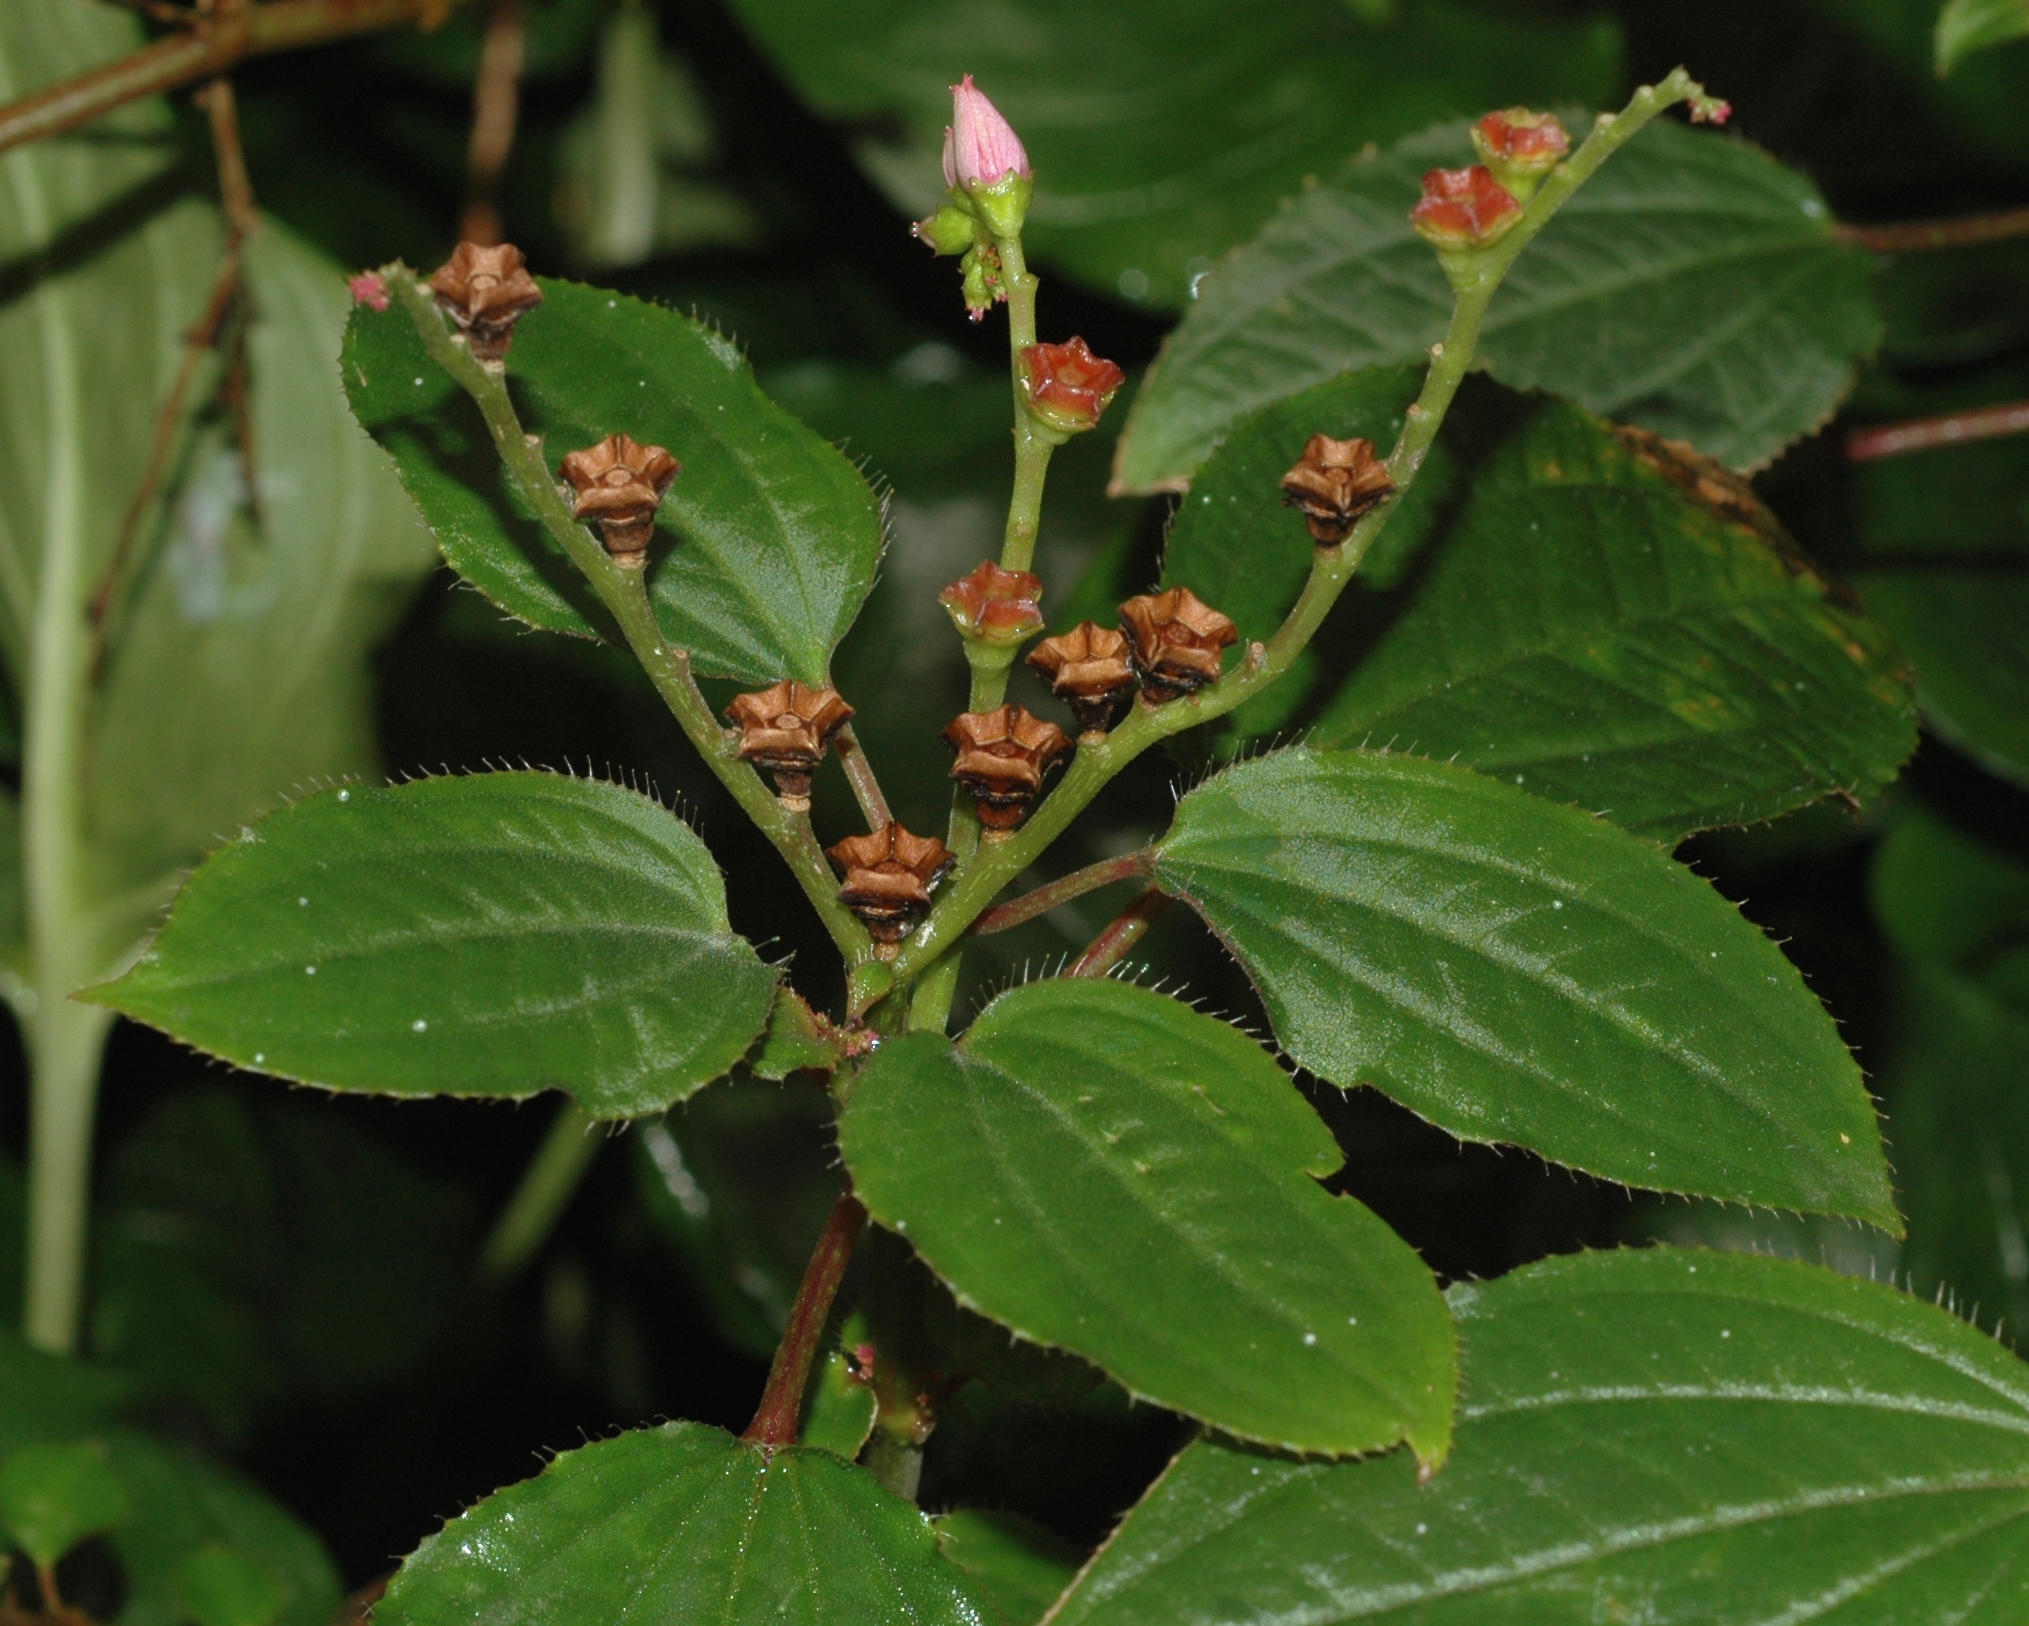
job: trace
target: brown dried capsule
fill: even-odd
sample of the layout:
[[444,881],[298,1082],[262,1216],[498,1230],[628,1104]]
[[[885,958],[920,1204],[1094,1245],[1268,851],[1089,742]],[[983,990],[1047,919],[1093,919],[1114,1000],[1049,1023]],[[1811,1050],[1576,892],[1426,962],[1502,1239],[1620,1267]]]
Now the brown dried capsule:
[[504,359],[517,321],[543,301],[543,295],[527,271],[521,250],[510,244],[486,246],[462,241],[449,259],[428,281],[441,306],[467,335],[472,355],[483,362],[497,365]]
[[623,434],[615,434],[589,449],[569,453],[562,461],[560,475],[574,489],[573,518],[598,521],[606,547],[615,564],[626,570],[643,568],[659,504],[681,466],[664,447],[640,444]]
[[937,838],[916,836],[893,822],[867,835],[845,839],[828,849],[828,855],[845,876],[837,896],[864,924],[877,944],[896,945],[929,908],[932,888],[954,861],[954,855]]
[[787,679],[765,690],[737,695],[724,715],[743,733],[737,752],[742,759],[770,772],[782,803],[792,811],[808,811],[811,779],[834,735],[854,714],[854,709],[830,688],[815,689]]
[[990,711],[960,715],[941,735],[958,755],[949,775],[973,796],[982,827],[989,833],[1009,833],[1021,824],[1041,792],[1046,778],[1073,748],[1070,738],[1055,724],[1034,716],[1018,705],[1008,704]]
[[1285,505],[1304,512],[1311,537],[1321,546],[1332,546],[1345,541],[1360,518],[1392,497],[1396,489],[1385,464],[1375,456],[1373,444],[1364,438],[1337,440],[1319,433],[1310,438],[1301,458],[1280,481]]
[[1159,594],[1136,596],[1120,606],[1121,625],[1130,645],[1129,656],[1148,700],[1160,704],[1193,692],[1218,679],[1221,669],[1220,649],[1237,639],[1237,627],[1227,616],[1203,603],[1186,588],[1176,587]]
[[1136,678],[1129,660],[1129,642],[1121,633],[1088,620],[1068,633],[1044,640],[1027,657],[1028,664],[1050,682],[1054,693],[1070,707],[1081,734],[1103,734],[1111,727],[1133,695]]

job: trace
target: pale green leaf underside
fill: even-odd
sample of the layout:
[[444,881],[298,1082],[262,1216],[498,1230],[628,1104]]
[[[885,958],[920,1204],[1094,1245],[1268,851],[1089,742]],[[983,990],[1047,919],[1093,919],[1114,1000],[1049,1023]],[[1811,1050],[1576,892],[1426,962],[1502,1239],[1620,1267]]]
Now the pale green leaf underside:
[[[1479,353],[1497,379],[1570,398],[1591,410],[1683,439],[1733,467],[1754,468],[1829,416],[1880,335],[1864,252],[1838,242],[1826,203],[1808,181],[1741,142],[1656,124],[1595,174],[1519,259],[1489,311]],[[1172,489],[1187,481],[1234,422],[1261,407],[1345,370],[1411,361],[1443,335],[1452,300],[1434,254],[1407,224],[1423,170],[1470,161],[1463,125],[1414,136],[1303,194],[1208,281],[1138,395],[1120,447],[1116,482],[1126,490]]]
[[374,1614],[380,1626],[554,1626],[565,1621],[636,1626],[832,1626],[836,1623],[906,1623],[910,1626],[990,1626],[992,1619],[959,1570],[940,1555],[932,1526],[914,1507],[883,1490],[870,1475],[822,1451],[795,1447],[768,1453],[703,1424],[669,1423],[560,1454],[539,1476],[497,1493],[429,1538],[406,1560]]
[[1488,1285],[1454,1288],[1466,1373],[1456,1449],[1446,1471],[1424,1487],[1401,1456],[1340,1465],[1296,1462],[1207,1442],[1191,1445],[1114,1537],[1053,1618],[1061,1626],[1327,1626],[1362,1620],[1479,1626],[1624,1621],[2009,1626],[2029,1615],[2029,1372],[2001,1346],[1928,1304],[1806,1264],[1660,1248],[1555,1259]]
[[1640,435],[1614,432],[1576,408],[1548,403],[1532,410],[1473,474],[1471,492],[1389,632],[1317,719],[1314,742],[1328,746],[1385,745],[1468,765],[1668,844],[1697,829],[1769,819],[1836,791],[1863,799],[1891,780],[1916,743],[1915,710],[1903,662],[1883,626],[1836,598],[1751,494],[1722,486]]
[[[616,432],[668,449],[683,466],[661,507],[647,578],[658,621],[674,646],[689,649],[698,672],[764,685],[788,676],[817,686],[873,583],[882,544],[879,504],[845,456],[765,396],[732,340],[694,320],[636,298],[545,278],[543,304],[518,325],[508,361],[510,387],[526,430],[543,436],[547,466]],[[452,565],[506,612],[539,627],[589,636],[588,594],[560,549],[509,490],[475,405],[427,356],[406,312],[359,307],[348,330],[343,377],[359,421],[387,448]]]
[[1453,1389],[1452,1331],[1427,1268],[1375,1215],[1349,1197],[1331,1197],[1315,1182],[1341,1162],[1329,1133],[1269,1056],[1247,1035],[1159,994],[1111,981],[1058,979],[1019,987],[992,1003],[958,1046],[928,1034],[887,1041],[859,1078],[840,1127],[840,1146],[858,1194],[876,1220],[903,1234],[963,1303],[1031,1340],[1066,1348],[1104,1368],[1135,1393],[1239,1436],[1321,1453],[1377,1449],[1405,1439],[1428,1461],[1444,1456]]
[[211,856],[184,887],[167,925],[133,970],[92,997],[237,1065],[339,1090],[516,1097],[561,1087],[596,1117],[625,1117],[660,1109],[726,1072],[766,1024],[777,976],[727,924],[722,879],[700,839],[653,800],[610,784],[539,773],[503,773],[325,792],[284,809]]
[[1935,44],[1938,73],[1947,74],[1968,55],[2029,34],[2029,0],[1947,0],[1937,19]]
[[1303,1066],[1341,1087],[1370,1083],[1463,1140],[1512,1143],[1626,1185],[1857,1217],[1899,1233],[1872,1102],[1831,1020],[1780,951],[1697,875],[1615,827],[1455,766],[1402,756],[1302,749],[1278,753],[1222,773],[1187,796],[1157,854],[1160,884],[1191,901],[1239,957],[1260,990],[1282,1045]]

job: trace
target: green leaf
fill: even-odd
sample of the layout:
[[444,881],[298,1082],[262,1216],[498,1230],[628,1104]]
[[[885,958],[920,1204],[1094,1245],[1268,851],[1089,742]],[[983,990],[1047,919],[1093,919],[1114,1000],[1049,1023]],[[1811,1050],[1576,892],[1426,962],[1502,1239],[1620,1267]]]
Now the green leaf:
[[55,1439],[64,1440],[91,1432],[113,1418],[129,1397],[129,1385],[119,1377],[100,1368],[32,1349],[7,1330],[0,1329],[0,1457],[8,1456],[24,1445]]
[[464,1626],[469,1622],[616,1621],[663,1626],[709,1619],[725,1626],[814,1626],[829,1622],[886,1621],[977,1626],[983,1615],[961,1572],[938,1555],[933,1528],[914,1507],[884,1491],[871,1476],[825,1452],[792,1447],[769,1452],[697,1423],[670,1423],[564,1453],[535,1478],[497,1493],[429,1538],[404,1563],[374,1615],[378,1626]]
[[[1915,709],[1902,660],[1881,625],[1844,603],[1743,484],[1636,431],[1610,429],[1576,408],[1546,403],[1529,410],[1474,469],[1469,497],[1448,516],[1443,536],[1389,630],[1316,721],[1318,745],[1389,744],[1473,767],[1670,845],[1699,828],[1767,820],[1833,792],[1864,800],[1890,781],[1916,744]],[[1244,429],[1207,466],[1207,480],[1252,433]],[[1270,524],[1266,500],[1256,504],[1256,525]]]
[[877,1399],[871,1385],[861,1378],[845,1349],[833,1349],[824,1357],[810,1377],[797,1442],[810,1448],[824,1450],[849,1462],[858,1456],[875,1426]]
[[1875,915],[1896,949],[1908,958],[1947,969],[2006,1001],[2015,1000],[2029,1016],[2029,865],[1917,805],[1907,811],[1875,849],[1869,880]]
[[238,1065],[338,1090],[517,1097],[562,1087],[595,1117],[627,1117],[662,1108],[727,1071],[766,1024],[777,976],[727,924],[723,882],[701,840],[653,800],[613,785],[542,773],[500,773],[326,792],[289,806],[211,856],[184,887],[169,922],[134,969],[90,997]]
[[181,1609],[198,1626],[273,1626],[286,1601],[281,1584],[257,1561],[221,1543],[209,1543],[188,1555],[176,1568],[174,1582]]
[[1384,26],[1364,25],[1333,0],[1294,0],[1266,9],[1241,0],[1113,0],[1101,9],[1066,0],[1022,0],[987,23],[968,0],[887,0],[843,9],[819,0],[738,0],[734,8],[813,107],[857,128],[902,128],[903,143],[863,140],[858,157],[896,206],[917,218],[935,208],[943,188],[938,159],[954,80],[969,70],[1018,131],[1039,179],[1023,236],[1029,252],[1093,287],[1138,303],[1174,309],[1192,296],[1194,279],[1273,214],[1278,202],[1370,141],[1386,141],[1468,108],[1610,97],[1620,80],[1618,31],[1609,24],[1515,17],[1510,9],[1422,0]]
[[903,1234],[963,1303],[1032,1341],[1060,1346],[1096,1363],[1138,1395],[1245,1438],[1334,1454],[1383,1448],[1405,1439],[1424,1461],[1443,1459],[1453,1395],[1453,1335],[1428,1272],[1407,1245],[1353,1198],[1329,1196],[1316,1182],[1342,1163],[1330,1134],[1269,1056],[1249,1036],[1159,994],[1106,980],[1057,980],[1018,987],[987,1007],[959,1046],[925,1033],[888,1040],[860,1075],[840,1126],[840,1144],[856,1192],[879,1223]]
[[2029,0],[1947,0],[1937,19],[1935,44],[1937,73],[1948,75],[1963,58],[1971,54],[2029,34]]
[[1399,1456],[1341,1465],[1287,1461],[1206,1441],[1190,1446],[1124,1524],[1052,1618],[1060,1626],[1203,1626],[1215,1622],[1409,1620],[1428,1626],[1531,1621],[1743,1622],[1827,1618],[1864,1623],[2018,1620],[2029,1606],[2029,1582],[2020,1565],[2029,1480],[2029,1372],[2000,1346],[1946,1314],[1887,1288],[1795,1263],[1662,1249],[1565,1257],[1450,1294],[1464,1346],[1464,1399],[1453,1462],[1427,1486]]
[[1079,1550],[1020,1514],[962,1508],[935,1519],[940,1549],[969,1576],[1005,1626],[1035,1626],[1069,1584],[1084,1557]]
[[49,1567],[85,1538],[112,1528],[126,1518],[130,1506],[125,1485],[107,1463],[103,1447],[82,1443],[29,1445],[0,1462],[0,1525],[37,1566]]
[[1777,948],[1704,881],[1648,844],[1595,819],[1454,766],[1401,756],[1293,749],[1230,769],[1186,796],[1157,854],[1159,884],[1192,902],[1238,957],[1260,990],[1282,1045],[1295,1061],[1341,1087],[1370,1083],[1461,1139],[1520,1144],[1550,1159],[1634,1186],[1857,1217],[1900,1234],[1873,1108],[1854,1062],[1824,1010]]
[[760,1362],[769,1361],[779,1341],[805,1267],[843,1183],[832,1141],[832,1108],[825,1090],[807,1077],[770,1085],[735,1076],[697,1094],[634,1137],[636,1187],[657,1235],[678,1255],[717,1335]]
[[[712,328],[653,304],[572,283],[543,280],[544,303],[518,326],[507,366],[525,428],[543,437],[549,464],[616,431],[668,448],[684,466],[661,509],[662,536],[650,554],[649,589],[660,626],[702,674],[764,685],[785,677],[824,684],[831,656],[871,588],[882,545],[879,505],[846,458],[765,396],[735,344]],[[359,306],[347,333],[342,373],[357,418],[394,456],[404,482],[452,565],[506,612],[539,627],[587,636],[602,622],[563,552],[509,492],[477,407],[427,356],[406,312]]]
[[828,1071],[838,1063],[839,1045],[828,1023],[793,990],[779,986],[761,1042],[747,1059],[747,1066],[756,1078],[777,1082],[802,1069]]
[[[1589,409],[1682,439],[1732,467],[1754,468],[1824,421],[1850,386],[1856,361],[1877,344],[1881,328],[1868,291],[1869,256],[1838,240],[1828,206],[1808,181],[1744,143],[1659,123],[1606,163],[1517,260],[1487,317],[1479,354],[1497,379],[1569,397]],[[1234,423],[1265,405],[1346,370],[1406,363],[1443,336],[1452,301],[1434,254],[1407,223],[1423,170],[1469,161],[1464,125],[1447,125],[1350,164],[1334,181],[1308,190],[1210,278],[1136,397],[1115,468],[1118,490],[1180,489]]]

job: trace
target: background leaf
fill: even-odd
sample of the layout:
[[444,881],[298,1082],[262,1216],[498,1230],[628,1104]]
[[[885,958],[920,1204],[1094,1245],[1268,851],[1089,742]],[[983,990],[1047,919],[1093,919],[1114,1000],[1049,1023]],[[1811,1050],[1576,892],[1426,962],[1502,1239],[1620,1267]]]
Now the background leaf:
[[935,1518],[940,1550],[966,1572],[1006,1626],[1035,1626],[1070,1582],[1084,1555],[1031,1520],[1012,1514],[962,1508]]
[[[1856,362],[1880,341],[1864,252],[1838,241],[1827,205],[1807,180],[1744,143],[1658,122],[1602,167],[1519,258],[1488,313],[1479,355],[1497,379],[1566,396],[1590,410],[1685,440],[1732,467],[1754,468],[1824,421],[1850,387]],[[1452,301],[1434,254],[1407,224],[1423,170],[1469,161],[1464,126],[1446,125],[1351,162],[1332,182],[1309,189],[1206,282],[1135,400],[1115,467],[1118,490],[1180,489],[1238,418],[1344,370],[1406,363],[1442,337]]]
[[1947,0],[1935,24],[1937,69],[1940,75],[1948,74],[1964,57],[2029,33],[2029,0]]
[[[764,685],[786,677],[821,686],[832,655],[873,583],[881,548],[880,510],[871,490],[842,455],[765,396],[733,341],[696,321],[632,297],[545,278],[545,303],[518,325],[509,365],[512,389],[526,429],[543,436],[551,463],[616,431],[668,448],[684,466],[661,509],[662,539],[651,553],[648,591],[671,644],[689,649],[698,673]],[[358,419],[390,451],[451,564],[503,609],[539,628],[590,635],[589,595],[558,547],[509,492],[476,407],[428,358],[406,312],[360,306],[347,332],[344,379]]]
[[28,1445],[0,1462],[0,1525],[37,1566],[50,1566],[82,1540],[119,1524],[130,1508],[124,1484],[106,1463],[104,1449],[81,1443]]
[[539,773],[504,773],[327,792],[290,806],[212,856],[185,887],[169,923],[132,972],[93,997],[236,1064],[330,1087],[412,1095],[441,1093],[517,1097],[563,1087],[593,1116],[626,1117],[664,1107],[729,1070],[764,1028],[777,976],[726,923],[723,882],[705,846],[681,820],[646,797],[610,784]]
[[930,1626],[974,1626],[983,1617],[962,1573],[939,1555],[929,1521],[865,1473],[824,1452],[793,1447],[768,1453],[701,1424],[671,1423],[563,1453],[535,1478],[497,1493],[432,1536],[406,1561],[374,1615],[380,1626],[447,1626],[479,1618],[502,1623],[572,1619],[637,1621],[653,1626],[698,1620],[795,1626],[841,1621],[908,1620]]
[[2029,1510],[2029,1375],[2012,1356],[1969,1326],[1890,1289],[1789,1262],[1660,1249],[1563,1257],[1451,1295],[1463,1338],[1466,1386],[1454,1461],[1426,1487],[1401,1456],[1336,1466],[1279,1459],[1206,1441],[1190,1447],[1084,1575],[1055,1619],[1065,1626],[1190,1626],[1247,1616],[1332,1623],[1410,1615],[1427,1624],[1613,1616],[1669,1621],[1804,1618],[1830,1607],[1851,1622],[2010,1619],[2029,1606],[2020,1523]]
[[1236,0],[1113,0],[1101,10],[1062,0],[1019,0],[987,10],[965,0],[884,0],[843,10],[819,0],[738,0],[734,9],[811,104],[830,118],[901,126],[905,140],[862,140],[859,159],[899,208],[918,218],[937,206],[941,133],[952,113],[948,87],[969,70],[1018,130],[1040,179],[1024,235],[1029,252],[1092,287],[1172,309],[1195,293],[1194,279],[1271,215],[1277,202],[1369,141],[1391,139],[1440,118],[1518,101],[1603,100],[1619,79],[1619,31],[1602,19],[1579,22],[1515,16],[1506,8],[1419,1],[1385,22],[1359,20],[1333,0],[1294,0],[1267,10]]
[[988,1006],[958,1046],[925,1034],[888,1041],[861,1074],[840,1125],[840,1143],[856,1192],[876,1220],[905,1236],[963,1303],[1033,1341],[1065,1347],[1103,1367],[1135,1393],[1241,1436],[1323,1453],[1370,1450],[1406,1439],[1425,1461],[1443,1458],[1452,1392],[1450,1331],[1426,1268],[1367,1208],[1314,1184],[1342,1162],[1330,1135],[1275,1063],[1247,1036],[1164,996],[1106,980],[1056,980],[1019,987]]
[[1192,902],[1249,971],[1291,1058],[1342,1088],[1369,1082],[1461,1139],[1519,1143],[1551,1159],[1634,1186],[1854,1216],[1899,1233],[1872,1104],[1831,1020],[1775,945],[1690,870],[1610,826],[1457,767],[1400,756],[1292,749],[1228,770],[1187,795],[1157,853],[1159,883]]

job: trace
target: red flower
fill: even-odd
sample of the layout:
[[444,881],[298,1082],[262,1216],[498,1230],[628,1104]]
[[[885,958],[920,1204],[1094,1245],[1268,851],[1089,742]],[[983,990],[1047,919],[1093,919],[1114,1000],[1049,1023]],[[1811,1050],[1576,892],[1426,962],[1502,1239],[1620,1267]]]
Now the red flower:
[[1482,164],[1463,169],[1427,171],[1422,180],[1423,196],[1409,215],[1416,230],[1439,249],[1469,249],[1483,247],[1497,240],[1521,218],[1522,205]]
[[1023,387],[1032,413],[1050,427],[1064,433],[1076,433],[1094,427],[1107,404],[1125,381],[1125,374],[1116,364],[1095,356],[1080,336],[1062,345],[1038,344],[1022,350]]
[[988,643],[1008,645],[1020,643],[1044,628],[1044,619],[1038,605],[1043,585],[1038,577],[1028,572],[1006,570],[990,560],[939,593],[939,600],[963,635]]
[[1547,170],[1568,153],[1570,144],[1566,130],[1554,114],[1538,114],[1521,107],[1486,114],[1473,129],[1473,142],[1481,157],[1491,166],[1503,166],[1524,173],[1540,173]]

